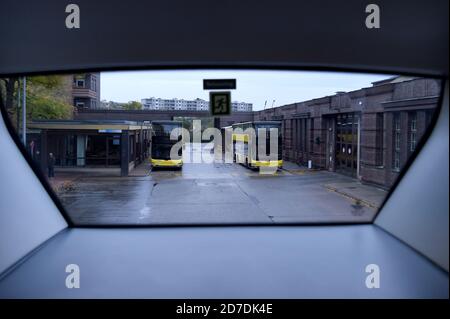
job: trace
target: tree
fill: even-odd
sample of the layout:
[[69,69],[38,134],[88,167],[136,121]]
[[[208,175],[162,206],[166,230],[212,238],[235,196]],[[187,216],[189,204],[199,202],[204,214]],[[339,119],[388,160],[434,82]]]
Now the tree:
[[142,104],[139,102],[135,101],[131,101],[127,103],[125,103],[123,108],[126,110],[141,110],[142,108]]
[[30,119],[68,119],[72,118],[74,107],[70,104],[71,98],[71,94],[70,90],[72,85],[71,76],[51,75],[47,75],[45,76],[34,76],[27,79],[27,117]]
[[73,111],[73,106],[51,96],[39,95],[35,95],[29,97],[27,104],[27,118],[36,119],[48,120],[49,119],[71,119]]
[[[26,92],[27,94],[27,119],[67,119],[72,118],[73,108],[70,104],[70,98],[71,76],[67,75],[48,75],[44,76],[32,76],[26,78],[27,86]],[[21,116],[21,110],[17,109],[18,100],[19,78],[2,78],[0,81],[0,89],[2,100],[9,115],[13,123],[16,124],[17,118]]]
[[[49,75],[47,76],[37,76],[27,77],[27,94],[34,92],[38,90],[51,90],[60,89],[62,86],[63,76],[53,75]],[[0,90],[4,105],[7,110],[9,110],[16,106],[15,100],[18,96],[19,84],[19,77],[12,77],[10,78],[0,78]]]
[[8,112],[12,109],[15,104],[14,103],[15,98],[17,93],[18,85],[18,79],[17,77],[14,77],[10,78],[4,78],[0,79],[0,94],[3,104]]

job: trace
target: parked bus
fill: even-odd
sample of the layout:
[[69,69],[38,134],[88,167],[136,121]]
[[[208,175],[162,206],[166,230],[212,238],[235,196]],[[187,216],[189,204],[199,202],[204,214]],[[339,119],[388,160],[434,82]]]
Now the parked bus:
[[[251,168],[266,166],[282,168],[283,163],[282,156],[282,144],[281,121],[256,121],[254,122],[249,122],[233,124],[232,126],[233,130],[232,141],[233,142],[234,158],[235,162],[243,164],[248,167]],[[277,129],[277,133],[278,143],[277,150],[270,150],[270,138],[271,130],[269,129]],[[256,143],[254,148],[248,146],[251,139],[245,131],[250,128],[254,129]],[[266,154],[258,154],[258,149],[262,142],[267,146],[265,147]],[[266,129],[265,137],[262,141],[258,135],[258,129]],[[276,154],[275,158],[265,159],[266,155],[268,157],[271,153]],[[236,129],[242,129],[242,133],[236,131]]]
[[170,152],[175,143],[176,143],[182,140],[181,134],[178,139],[172,140],[169,138],[173,129],[180,128],[182,127],[182,122],[176,121],[152,121],[152,133],[151,156],[151,161],[152,167],[176,167],[181,168],[183,164],[182,155],[182,146],[178,151],[176,158],[171,158]]
[[232,148],[232,143],[226,140],[227,134],[231,134],[227,136],[232,136],[232,131],[233,129],[231,125],[230,126],[222,127],[221,130],[221,135],[222,141],[221,146],[220,144],[222,154],[224,154],[227,152],[231,154]]

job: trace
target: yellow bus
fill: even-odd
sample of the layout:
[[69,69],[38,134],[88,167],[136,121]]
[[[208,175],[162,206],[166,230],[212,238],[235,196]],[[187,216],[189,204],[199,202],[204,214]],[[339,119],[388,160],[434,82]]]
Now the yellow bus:
[[[238,123],[232,125],[233,131],[232,137],[234,156],[234,161],[245,165],[250,168],[254,168],[266,166],[282,168],[283,163],[282,156],[282,144],[281,121],[256,121],[252,122]],[[275,152],[270,150],[270,135],[273,128],[277,129],[278,139],[278,148]],[[254,148],[249,147],[250,136],[244,132],[250,128],[254,130],[256,143]],[[265,143],[266,147],[265,149],[266,154],[258,154],[258,150],[261,143]],[[258,129],[266,129],[265,137],[262,141],[258,135]],[[265,159],[271,154],[277,154],[276,158]],[[242,133],[238,130],[241,129]]]
[[180,141],[182,137],[180,135],[177,140],[171,140],[170,135],[173,129],[182,128],[182,122],[174,121],[152,121],[152,132],[151,155],[151,160],[152,167],[168,167],[181,168],[183,164],[182,155],[182,149],[180,147],[176,158],[171,158],[170,153],[171,149],[174,145],[176,143]]

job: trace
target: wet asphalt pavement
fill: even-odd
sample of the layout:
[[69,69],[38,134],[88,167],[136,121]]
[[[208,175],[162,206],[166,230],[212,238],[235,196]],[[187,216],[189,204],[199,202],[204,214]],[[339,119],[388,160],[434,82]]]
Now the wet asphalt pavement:
[[[170,224],[258,224],[317,222],[359,222],[370,221],[376,212],[374,208],[362,205],[347,197],[329,190],[325,185],[331,183],[346,183],[350,178],[338,174],[322,171],[309,171],[289,172],[281,169],[274,175],[263,175],[237,164],[216,163],[186,163],[181,170],[158,170],[147,173],[143,170],[142,176],[116,177],[84,175],[76,180],[75,188],[60,195],[60,199],[74,222],[81,225],[92,224],[96,225],[121,224],[149,224],[153,225]],[[185,157],[191,152],[186,148]],[[193,152],[197,152],[201,149],[197,147]]]

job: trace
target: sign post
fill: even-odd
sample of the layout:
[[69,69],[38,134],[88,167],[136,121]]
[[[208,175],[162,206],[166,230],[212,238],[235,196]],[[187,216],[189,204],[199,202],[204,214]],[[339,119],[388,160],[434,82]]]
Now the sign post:
[[231,113],[231,92],[229,91],[213,91],[215,92],[210,92],[210,112],[213,117],[230,115]]
[[[214,127],[220,130],[220,116],[226,116],[231,114],[231,91],[214,91],[210,92],[209,107],[211,116],[214,118]],[[203,90],[231,90],[236,89],[236,79],[203,79]]]

